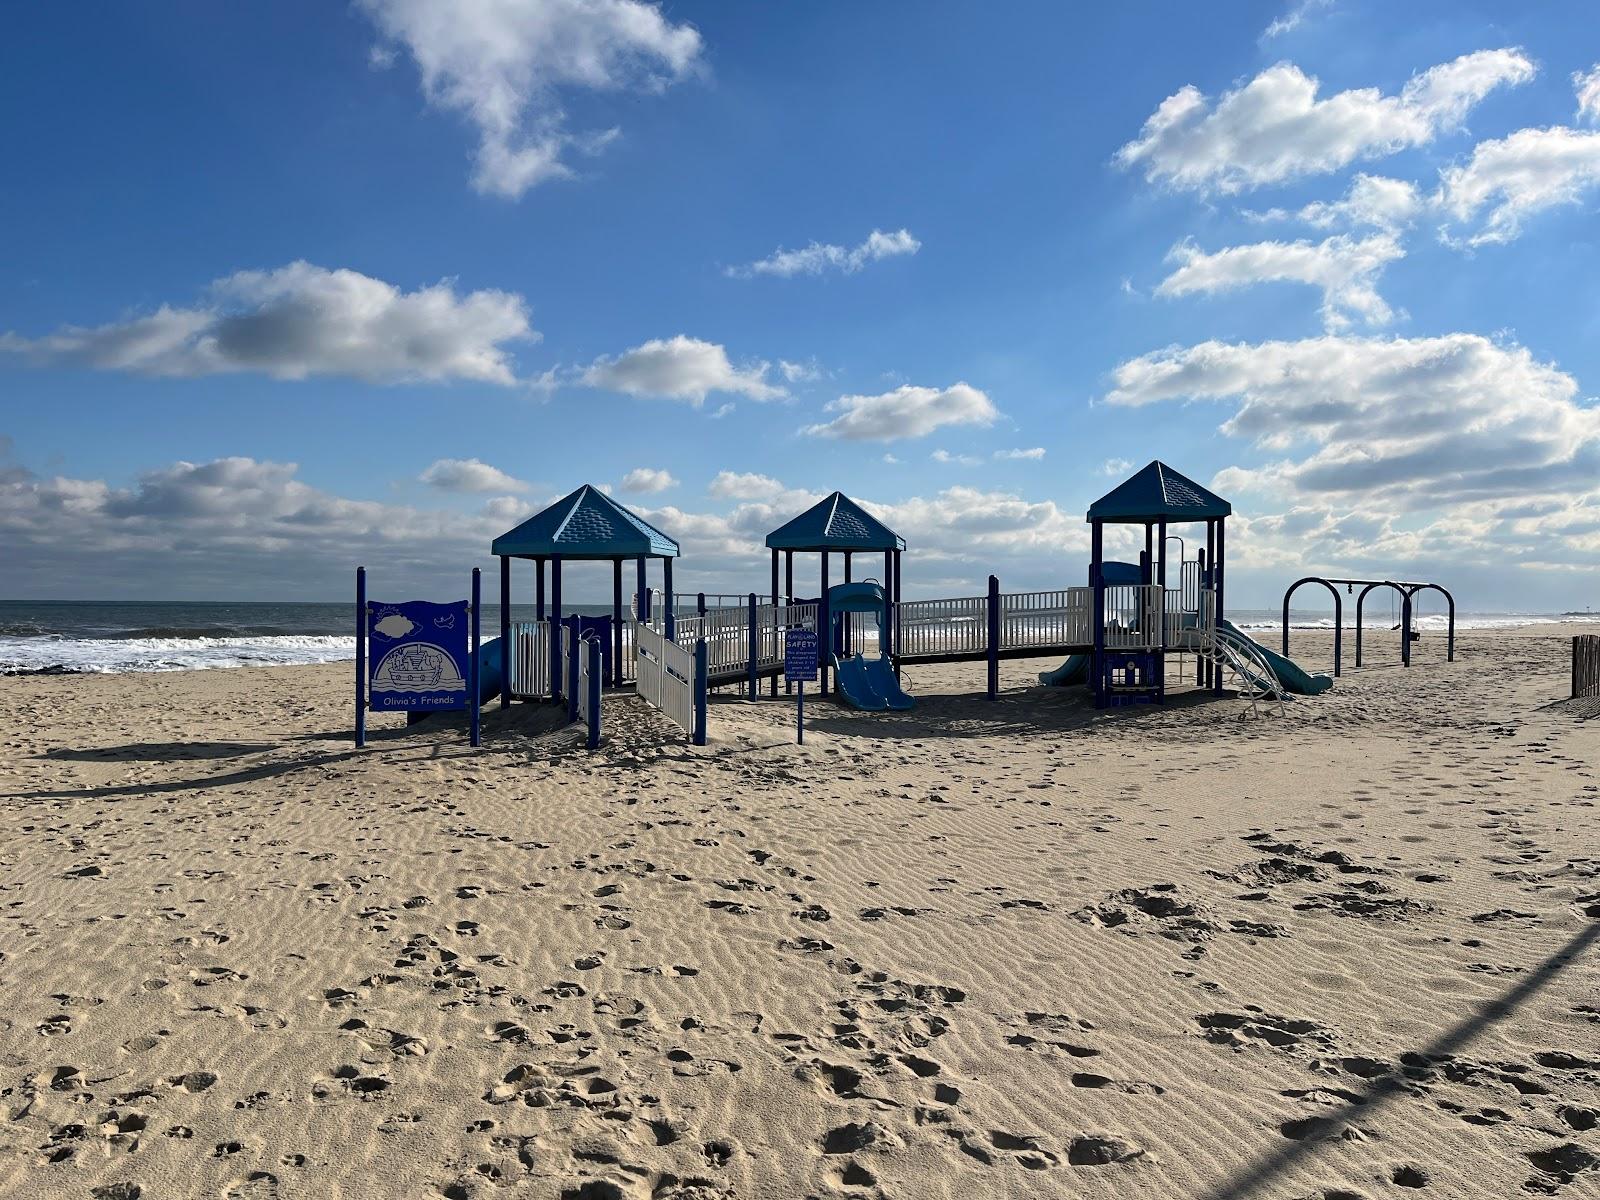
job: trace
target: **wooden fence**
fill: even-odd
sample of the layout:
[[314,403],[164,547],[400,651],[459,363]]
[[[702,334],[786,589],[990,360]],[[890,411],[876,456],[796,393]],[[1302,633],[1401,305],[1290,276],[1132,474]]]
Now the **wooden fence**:
[[1572,699],[1600,697],[1600,635],[1580,635],[1573,637],[1571,682],[1572,686]]

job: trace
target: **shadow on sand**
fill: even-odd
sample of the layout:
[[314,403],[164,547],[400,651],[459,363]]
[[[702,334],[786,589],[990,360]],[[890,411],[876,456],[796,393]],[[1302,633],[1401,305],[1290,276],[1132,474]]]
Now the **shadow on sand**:
[[1473,1014],[1447,1030],[1425,1047],[1400,1055],[1400,1069],[1377,1080],[1344,1106],[1319,1115],[1311,1127],[1297,1121],[1303,1140],[1289,1142],[1206,1193],[1199,1200],[1246,1200],[1311,1154],[1326,1137],[1334,1136],[1357,1117],[1369,1118],[1397,1096],[1409,1091],[1415,1083],[1432,1078],[1436,1065],[1447,1061],[1485,1030],[1507,1018],[1600,940],[1600,920],[1586,926],[1532,970],[1515,987],[1480,1005]]

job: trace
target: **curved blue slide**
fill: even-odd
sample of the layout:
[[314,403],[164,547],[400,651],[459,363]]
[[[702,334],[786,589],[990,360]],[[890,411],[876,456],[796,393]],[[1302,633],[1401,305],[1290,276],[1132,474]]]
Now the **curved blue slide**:
[[1051,671],[1039,673],[1038,677],[1041,684],[1047,686],[1067,686],[1082,685],[1088,683],[1089,655],[1071,655],[1057,668]]
[[883,698],[888,709],[899,711],[909,710],[915,707],[915,699],[903,691],[895,675],[892,663],[887,655],[879,655],[876,659],[867,660],[865,667],[866,677],[875,692]]
[[833,666],[838,694],[851,706],[861,711],[885,711],[889,706],[885,697],[876,690],[869,675],[865,658],[858,654],[841,659],[834,655]]
[[1292,694],[1312,696],[1324,693],[1334,687],[1334,680],[1326,674],[1312,675],[1287,658],[1268,648],[1239,629],[1226,619],[1218,620],[1218,626],[1240,638],[1244,638],[1254,642],[1263,657],[1272,669],[1283,689]]

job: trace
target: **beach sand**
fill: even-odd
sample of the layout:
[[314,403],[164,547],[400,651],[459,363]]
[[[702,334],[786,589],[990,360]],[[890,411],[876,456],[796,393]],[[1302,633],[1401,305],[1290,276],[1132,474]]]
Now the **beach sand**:
[[[1080,690],[1028,687],[1045,662],[1003,663],[1003,696],[984,701],[982,663],[910,669],[916,712],[880,716],[809,704],[807,744],[794,746],[792,702],[713,700],[710,747],[693,748],[631,694],[605,698],[609,742],[593,755],[537,705],[486,712],[484,748],[468,749],[459,719],[438,717],[412,731],[383,715],[366,751],[351,746],[351,666],[0,679],[0,1195],[24,1197],[569,1197],[587,1200],[864,1197],[1338,1198],[1600,1196],[1600,724],[1565,707],[1570,625],[1462,636],[1454,665],[1431,634],[1406,672],[1383,634],[1331,694],[1255,719],[1241,700],[1178,695],[1165,707],[1093,713]],[[1295,657],[1313,670],[1328,660],[1327,641],[1296,634]]]

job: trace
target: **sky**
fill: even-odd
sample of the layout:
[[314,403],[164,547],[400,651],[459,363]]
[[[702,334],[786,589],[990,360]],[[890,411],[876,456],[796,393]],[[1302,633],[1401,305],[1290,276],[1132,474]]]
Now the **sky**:
[[[1270,607],[1293,579],[1312,573],[1441,580],[1473,611],[1557,611],[1600,603],[1600,33],[1587,3],[1291,1],[1221,4],[730,3],[626,0],[383,0],[174,3],[26,5],[10,15],[0,71],[0,599],[343,599],[361,562],[377,594],[456,596],[496,535],[584,482],[603,487],[681,541],[680,589],[766,590],[765,534],[834,488],[860,500],[904,536],[907,597],[975,594],[991,572],[1011,591],[1084,582],[1088,503],[1155,458],[1230,498],[1230,603]],[[568,577],[577,600],[609,592],[609,570],[589,567]]]

